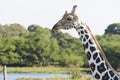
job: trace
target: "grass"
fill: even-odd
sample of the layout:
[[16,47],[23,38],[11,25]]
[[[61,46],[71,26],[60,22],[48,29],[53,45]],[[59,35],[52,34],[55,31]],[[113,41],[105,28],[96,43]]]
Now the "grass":
[[63,78],[53,78],[45,79],[33,78],[35,79],[31,78],[21,78],[16,80],[94,80],[91,78],[82,77],[79,79],[75,79]]
[[[91,71],[87,68],[75,68],[61,67],[56,67],[51,66],[47,67],[7,67],[7,72],[10,73],[48,73],[61,74],[67,73],[68,74],[72,72],[78,70],[76,71],[82,72],[86,72]],[[2,69],[4,68],[0,67],[0,71],[2,74]]]
[[[64,78],[58,78],[60,77],[54,78],[43,79],[37,78],[21,78],[17,80],[92,80],[92,79],[87,77],[83,75],[85,72],[89,72],[91,70],[87,68],[83,68],[71,67],[58,67],[50,66],[48,67],[7,67],[7,72],[10,73],[46,73],[61,74],[68,74],[72,75],[72,77],[68,79]],[[0,67],[0,72],[2,72],[2,69],[4,68]]]

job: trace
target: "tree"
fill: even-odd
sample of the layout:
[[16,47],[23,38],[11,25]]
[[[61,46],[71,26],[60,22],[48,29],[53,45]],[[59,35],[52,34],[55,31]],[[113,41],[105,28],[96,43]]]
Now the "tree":
[[106,30],[105,28],[105,34],[120,34],[120,23],[112,23],[114,24],[110,24],[107,28]]
[[[12,24],[10,25],[3,25],[5,26],[0,25],[0,48],[0,65],[4,65],[5,64],[8,66],[46,66],[50,65],[69,66],[86,66],[87,68],[88,64],[87,59],[81,41],[77,38],[72,37],[68,34],[57,31],[54,32],[46,28],[43,28],[38,25],[32,25],[30,26],[35,27],[34,29],[32,28],[29,29],[29,32],[23,28],[23,26],[16,24]],[[106,54],[108,59],[113,66],[113,67],[117,69],[120,68],[120,62],[119,64],[120,58],[120,39],[119,35],[115,34],[117,35],[107,35],[97,36],[98,41],[100,42],[103,49]],[[5,32],[8,34],[3,37],[2,35]],[[28,29],[30,27],[29,25]],[[22,33],[22,35],[19,34]],[[13,32],[16,31],[15,33]]]
[[15,24],[17,23],[13,24],[7,25],[2,26],[2,30],[0,32],[1,32],[3,37],[8,36],[12,37],[15,36],[19,36],[24,34],[28,32],[27,31],[24,27],[19,24]]
[[15,47],[14,43],[14,39],[9,37],[4,37],[6,38],[1,38],[0,41],[1,39],[0,44],[0,64],[4,65],[4,64],[9,65],[13,64],[11,65],[18,64],[20,60],[20,55],[15,52],[16,47]]
[[28,26],[28,31],[32,32],[36,30],[36,29],[40,27],[39,25],[34,25],[36,24]]
[[120,35],[116,35],[118,34],[114,35],[109,35],[97,36],[97,38],[99,41],[101,45],[101,47],[102,47],[105,54],[110,63],[113,67],[113,68],[118,69],[120,68],[120,61],[119,63],[120,59],[120,36],[119,38]]

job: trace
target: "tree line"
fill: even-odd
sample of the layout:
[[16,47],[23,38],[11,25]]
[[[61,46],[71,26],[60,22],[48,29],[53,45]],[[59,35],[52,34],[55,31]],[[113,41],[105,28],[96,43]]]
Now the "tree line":
[[[88,64],[86,56],[84,52],[83,46],[81,42],[78,38],[72,37],[69,34],[60,32],[61,31],[51,31],[51,30],[47,28],[43,28],[38,25],[32,25],[28,26],[28,29],[26,29],[22,26],[19,24],[11,24],[9,25],[0,25],[0,65],[15,66],[47,66],[52,65],[57,66],[74,66],[83,67],[88,66]],[[106,34],[101,36],[96,36],[106,55],[113,67],[117,69],[120,68],[120,62],[119,64],[120,58],[120,35],[115,34],[113,35]]]

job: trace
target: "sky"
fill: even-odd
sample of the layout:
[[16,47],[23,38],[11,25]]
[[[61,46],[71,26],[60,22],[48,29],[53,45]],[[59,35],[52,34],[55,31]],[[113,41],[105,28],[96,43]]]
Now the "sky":
[[[4,25],[7,24],[18,23],[25,27],[26,29],[29,25],[34,24],[36,24],[42,26],[42,27],[52,29],[53,25],[59,20],[61,19],[66,10],[70,13],[73,6],[73,5],[77,5],[76,13],[80,19],[87,23],[92,31],[94,35],[100,35],[104,34],[104,30],[106,29],[109,24],[116,23],[120,23],[120,0],[0,0],[0,24]],[[66,32],[75,37],[79,37],[78,36],[77,32],[73,29],[70,30],[63,30],[61,31],[66,33]]]

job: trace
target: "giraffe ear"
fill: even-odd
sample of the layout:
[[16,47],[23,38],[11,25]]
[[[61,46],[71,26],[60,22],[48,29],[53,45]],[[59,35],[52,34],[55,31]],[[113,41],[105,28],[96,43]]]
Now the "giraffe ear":
[[71,14],[74,15],[75,13],[75,11],[77,7],[77,5],[74,5],[72,9]]
[[65,15],[68,14],[68,12],[66,10],[63,16],[63,17],[67,16]]
[[65,11],[65,15],[66,14],[69,12]]

